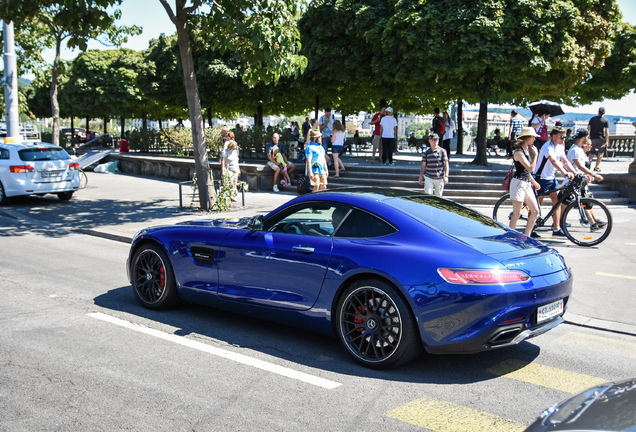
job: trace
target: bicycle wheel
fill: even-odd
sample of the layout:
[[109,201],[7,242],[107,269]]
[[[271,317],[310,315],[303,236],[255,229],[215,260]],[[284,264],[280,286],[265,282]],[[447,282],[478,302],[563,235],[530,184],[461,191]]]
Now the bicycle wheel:
[[88,183],[88,178],[86,173],[82,170],[79,171],[80,185],[80,189],[82,189],[86,187]]
[[[613,223],[611,214],[606,206],[595,199],[589,198],[583,198],[580,200],[581,208],[576,201],[569,204],[564,211],[561,220],[561,226],[568,239],[574,243],[581,246],[593,246],[598,244],[605,240],[609,235],[611,231]],[[597,222],[596,224],[591,224],[590,212],[593,213]]]
[[[495,205],[493,212],[493,219],[507,226],[510,226],[510,222],[513,212],[513,203],[508,192],[507,194],[503,195]],[[522,233],[525,228],[529,214],[529,210],[526,204],[522,203],[521,214],[516,229]]]

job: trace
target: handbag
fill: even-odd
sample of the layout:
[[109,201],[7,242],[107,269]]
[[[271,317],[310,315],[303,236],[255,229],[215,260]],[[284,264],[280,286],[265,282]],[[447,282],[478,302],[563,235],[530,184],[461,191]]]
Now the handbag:
[[514,162],[510,167],[510,168],[503,181],[501,186],[503,190],[504,190],[508,192],[510,191],[510,184],[514,174]]

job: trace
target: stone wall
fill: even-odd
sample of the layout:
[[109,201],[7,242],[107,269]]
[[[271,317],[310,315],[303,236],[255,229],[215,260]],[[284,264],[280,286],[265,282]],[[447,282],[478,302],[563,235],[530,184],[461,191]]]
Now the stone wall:
[[[193,158],[169,157],[135,153],[113,154],[107,157],[107,161],[117,161],[118,167],[121,172],[153,177],[173,179],[183,181],[191,181],[195,170],[195,166]],[[263,162],[254,161],[253,163],[240,163],[241,173],[238,180],[247,182],[251,191],[271,190],[273,186],[273,171]],[[221,180],[221,170],[218,162],[211,162],[210,167],[215,180]]]

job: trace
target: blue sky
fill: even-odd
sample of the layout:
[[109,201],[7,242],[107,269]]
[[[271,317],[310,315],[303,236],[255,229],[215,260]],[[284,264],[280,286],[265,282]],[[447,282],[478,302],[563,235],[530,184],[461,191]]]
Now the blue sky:
[[[137,25],[143,28],[143,33],[130,39],[124,46],[136,50],[142,50],[147,48],[149,39],[157,38],[161,33],[174,34],[176,29],[158,0],[124,0],[119,8],[122,12],[122,18],[119,25]],[[566,107],[567,112],[591,113],[596,114],[600,106],[605,106],[608,115],[613,115],[629,117],[636,117],[636,94],[632,93],[618,101],[608,100],[580,107]],[[623,15],[623,20],[636,26],[636,0],[616,0]],[[79,51],[62,50],[62,58],[70,60],[77,55]],[[109,49],[95,40],[89,44],[89,48],[98,49]],[[44,55],[50,63],[53,59],[53,50]]]

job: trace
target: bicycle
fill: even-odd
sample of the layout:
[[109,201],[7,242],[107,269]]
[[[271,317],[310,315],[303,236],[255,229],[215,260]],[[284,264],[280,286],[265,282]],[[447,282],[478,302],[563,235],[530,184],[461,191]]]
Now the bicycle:
[[[609,236],[613,225],[612,216],[605,204],[593,198],[584,198],[584,191],[588,181],[584,174],[579,173],[565,186],[560,189],[558,201],[545,217],[538,216],[535,224],[535,228],[544,226],[554,213],[561,204],[569,201],[561,216],[560,224],[564,233],[569,240],[577,245],[589,247],[599,244]],[[509,225],[513,207],[509,192],[498,200],[493,211],[493,219],[505,225]],[[525,202],[522,207],[520,220],[527,220],[529,212]],[[596,219],[597,223],[593,223],[592,210]]]
[[86,187],[88,183],[88,178],[86,172],[81,169],[79,169],[79,175],[80,183],[79,188],[82,189],[86,188]]

